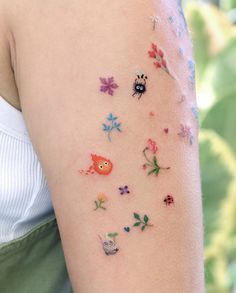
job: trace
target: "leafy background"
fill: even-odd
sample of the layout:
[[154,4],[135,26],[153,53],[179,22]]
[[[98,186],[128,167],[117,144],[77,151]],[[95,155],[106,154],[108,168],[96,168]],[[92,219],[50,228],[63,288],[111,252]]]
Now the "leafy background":
[[196,65],[197,97],[201,115],[200,146],[200,155],[203,199],[205,235],[205,269],[206,293],[236,293],[236,26],[236,0],[210,0],[206,1],[188,0],[183,2],[185,13],[193,41]]

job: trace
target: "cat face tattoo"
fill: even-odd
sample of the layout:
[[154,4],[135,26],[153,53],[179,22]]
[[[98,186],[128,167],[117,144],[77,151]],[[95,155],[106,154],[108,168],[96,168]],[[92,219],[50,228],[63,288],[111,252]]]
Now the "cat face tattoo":
[[118,233],[114,232],[116,233],[109,233],[106,235],[106,239],[102,239],[102,238],[100,235],[99,237],[102,244],[103,249],[106,255],[115,255],[119,250],[119,249],[116,242],[116,238],[118,235]]
[[111,172],[113,168],[113,166],[112,162],[104,157],[91,154],[91,156],[93,163],[88,169],[89,170],[79,170],[80,174],[85,175],[91,175],[95,173],[95,172],[100,175],[109,175]]

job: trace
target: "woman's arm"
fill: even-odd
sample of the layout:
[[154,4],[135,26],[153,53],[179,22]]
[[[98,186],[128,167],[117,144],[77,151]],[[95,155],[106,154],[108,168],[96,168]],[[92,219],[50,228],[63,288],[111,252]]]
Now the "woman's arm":
[[13,51],[11,50],[13,43],[12,35],[9,26],[9,13],[11,9],[9,1],[5,0],[0,0],[0,40],[1,38],[0,45],[0,95],[7,99],[10,104],[19,109],[20,109],[20,105],[17,100],[18,96],[17,89],[14,77],[13,66],[12,62],[13,60]]
[[49,185],[62,239],[68,269],[75,293],[126,292],[138,293],[143,292],[203,292],[202,217],[198,157],[197,122],[192,51],[186,26],[177,1],[145,1],[141,0],[121,1],[72,1],[62,0],[42,2],[23,0],[15,5],[11,15],[12,32],[15,39],[15,74],[24,115],[35,148],[42,163]]

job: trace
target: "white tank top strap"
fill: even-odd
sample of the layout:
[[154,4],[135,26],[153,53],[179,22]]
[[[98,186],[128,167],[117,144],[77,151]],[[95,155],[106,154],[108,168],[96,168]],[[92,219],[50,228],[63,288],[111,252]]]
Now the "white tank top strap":
[[1,95],[0,97],[0,127],[3,132],[7,132],[7,134],[26,141],[26,142],[30,142],[30,139],[25,124],[22,112],[18,110],[7,102]]

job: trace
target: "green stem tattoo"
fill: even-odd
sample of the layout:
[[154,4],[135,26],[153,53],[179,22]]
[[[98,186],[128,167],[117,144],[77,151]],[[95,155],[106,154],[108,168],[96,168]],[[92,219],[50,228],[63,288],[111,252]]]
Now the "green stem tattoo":
[[[150,149],[147,147],[143,150],[144,158],[145,156],[146,160],[150,163],[149,165],[153,166],[152,165],[152,163],[149,159],[146,154],[146,151]],[[149,164],[147,164],[147,165],[148,165]]]
[[148,174],[146,175],[150,176],[148,175],[155,174],[157,176],[159,174],[160,170],[168,170],[171,168],[169,167],[163,167],[159,166],[157,159],[158,158],[154,155],[152,159],[152,162],[147,156],[146,151],[150,150],[149,149],[147,146],[143,151],[143,154],[147,162],[143,166],[144,168],[149,167],[153,168],[148,172]]
[[141,231],[144,231],[146,227],[152,227],[153,225],[154,224],[149,224],[149,217],[145,214],[143,218],[143,220],[140,215],[136,213],[133,214],[133,215],[136,221],[133,226],[136,227],[142,226],[141,229]]
[[102,206],[103,202],[98,201],[94,201],[96,206],[97,207],[93,210],[96,210],[100,208],[104,210],[106,210],[106,208]]

